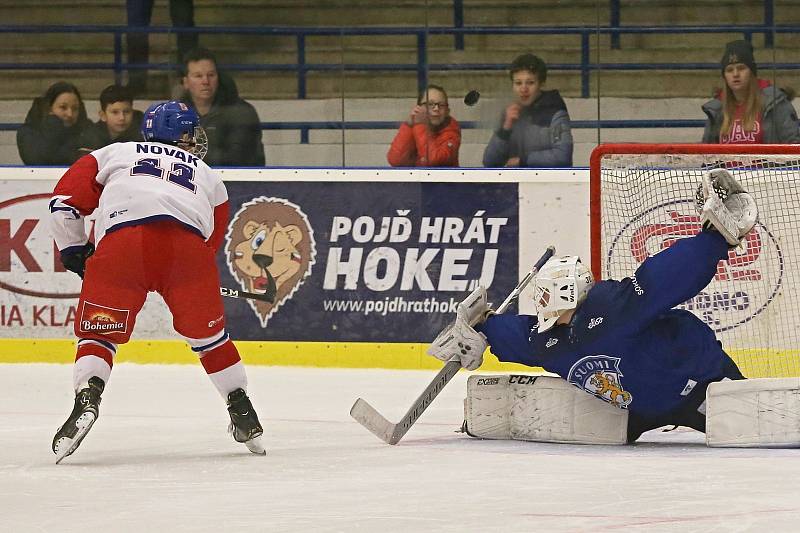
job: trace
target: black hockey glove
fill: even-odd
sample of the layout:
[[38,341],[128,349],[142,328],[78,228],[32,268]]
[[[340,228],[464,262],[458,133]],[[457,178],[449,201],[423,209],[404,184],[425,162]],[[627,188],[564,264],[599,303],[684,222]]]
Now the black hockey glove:
[[94,243],[88,242],[81,248],[68,253],[60,252],[60,259],[63,265],[66,269],[75,273],[83,279],[85,268],[85,264],[87,260],[95,251]]

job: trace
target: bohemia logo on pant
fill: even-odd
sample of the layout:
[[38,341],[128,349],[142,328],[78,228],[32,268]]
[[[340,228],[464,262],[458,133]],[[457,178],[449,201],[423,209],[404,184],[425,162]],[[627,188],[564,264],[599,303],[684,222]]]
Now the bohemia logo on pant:
[[112,308],[85,301],[81,311],[79,331],[85,333],[98,333],[102,334],[111,333],[126,333],[129,310]]

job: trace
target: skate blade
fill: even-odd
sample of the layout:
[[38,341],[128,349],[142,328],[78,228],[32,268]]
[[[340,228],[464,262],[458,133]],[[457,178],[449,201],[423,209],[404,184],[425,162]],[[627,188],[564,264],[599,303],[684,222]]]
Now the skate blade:
[[259,455],[266,455],[266,450],[261,441],[261,437],[256,437],[244,443],[250,452]]
[[88,412],[83,414],[77,419],[75,424],[78,430],[74,438],[64,437],[58,440],[55,446],[56,460],[55,464],[59,464],[62,460],[72,454],[80,445],[82,441],[96,420],[95,414]]

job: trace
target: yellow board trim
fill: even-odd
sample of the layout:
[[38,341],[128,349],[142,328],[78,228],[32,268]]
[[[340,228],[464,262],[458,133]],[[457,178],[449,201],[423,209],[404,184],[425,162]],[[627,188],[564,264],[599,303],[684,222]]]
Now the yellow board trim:
[[[234,341],[246,365],[291,366],[301,366],[335,368],[433,369],[437,371],[443,364],[425,353],[428,344],[412,343],[290,342],[286,341]],[[60,339],[1,339],[0,344],[0,363],[70,363],[74,361],[75,341]],[[114,361],[144,364],[196,364],[198,359],[185,342],[176,340],[158,341],[153,340],[130,342],[119,347]],[[501,363],[493,357],[487,357],[480,370],[523,371],[541,370],[512,363]]]
[[[441,362],[425,354],[428,344],[416,343],[301,342],[276,341],[235,341],[244,362],[249,365],[286,366],[299,366],[333,368],[430,369],[435,370],[441,369]],[[74,359],[75,341],[60,339],[0,339],[0,363],[71,363]],[[144,340],[130,342],[120,347],[114,361],[144,364],[196,364],[198,359],[185,342],[177,340]],[[800,353],[796,350],[775,351],[745,350],[730,353],[746,377],[789,377],[800,376]],[[543,369],[510,363],[502,363],[493,357],[486,357],[481,371],[523,372],[540,371]]]
[[753,349],[732,351],[728,353],[736,363],[743,375],[749,378],[776,377],[795,377],[800,376],[800,350],[768,350]]

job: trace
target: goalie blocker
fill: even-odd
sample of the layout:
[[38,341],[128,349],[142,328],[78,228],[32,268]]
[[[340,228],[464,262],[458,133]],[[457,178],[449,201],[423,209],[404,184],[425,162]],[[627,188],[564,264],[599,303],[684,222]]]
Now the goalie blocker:
[[[465,419],[463,429],[470,436],[487,439],[506,439],[561,443],[621,445],[627,442],[628,411],[614,406],[577,388],[559,377],[521,374],[471,375],[467,382],[467,397],[464,402]],[[800,447],[800,378],[758,379],[716,382],[709,385],[705,404],[707,445],[713,447]]]

